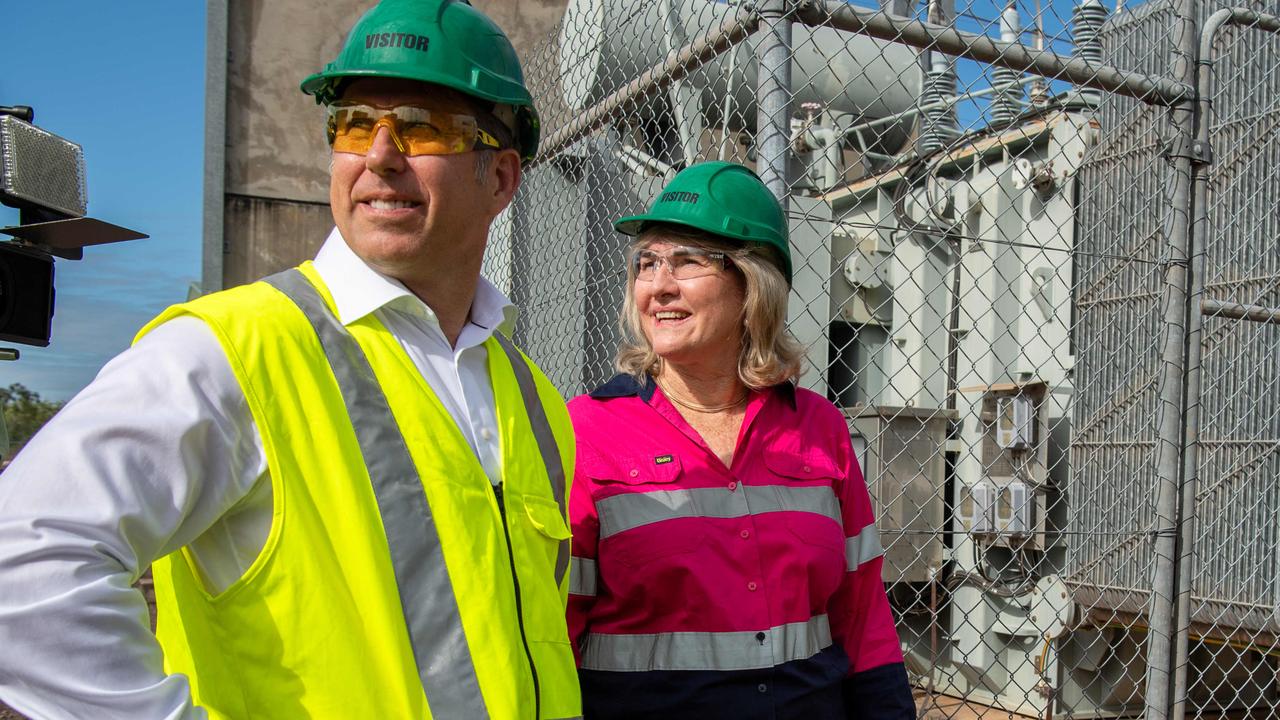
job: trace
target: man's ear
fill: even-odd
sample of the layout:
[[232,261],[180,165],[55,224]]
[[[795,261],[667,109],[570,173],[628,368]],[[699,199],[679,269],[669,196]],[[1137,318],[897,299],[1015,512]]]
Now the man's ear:
[[492,190],[498,213],[511,203],[522,181],[522,171],[519,154],[510,148],[497,151],[489,170]]

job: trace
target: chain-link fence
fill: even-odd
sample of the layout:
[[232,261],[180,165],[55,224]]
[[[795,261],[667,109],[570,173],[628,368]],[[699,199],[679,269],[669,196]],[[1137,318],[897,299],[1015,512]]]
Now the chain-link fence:
[[544,149],[491,242],[486,271],[523,309],[517,338],[567,396],[583,392],[611,377],[624,284],[624,238],[612,231],[611,220],[643,209],[673,172],[697,160],[728,159],[750,164],[787,204],[796,271],[788,327],[809,351],[802,381],[843,408],[879,514],[886,582],[922,717],[1280,717],[1277,680],[1280,525],[1280,296],[1280,48],[1274,19],[1256,12],[1214,15],[1191,0],[1158,0],[1118,9],[1090,0],[1012,2],[887,0],[883,9],[830,0],[737,2],[705,0],[572,0],[560,29],[525,65],[543,116]]

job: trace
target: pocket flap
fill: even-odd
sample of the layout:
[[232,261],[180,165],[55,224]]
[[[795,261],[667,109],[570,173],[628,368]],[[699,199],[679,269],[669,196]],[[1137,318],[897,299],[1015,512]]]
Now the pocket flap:
[[570,538],[571,533],[561,513],[558,505],[552,500],[526,494],[522,499],[526,514],[532,524],[540,533],[554,540],[564,540]]
[[673,453],[652,455],[617,455],[607,461],[599,460],[586,464],[582,469],[587,476],[599,482],[610,482],[630,484],[671,483],[678,479],[682,471],[679,457]]
[[808,480],[838,478],[842,475],[833,459],[823,454],[811,451],[806,453],[766,449],[764,453],[765,464],[773,474],[796,480]]

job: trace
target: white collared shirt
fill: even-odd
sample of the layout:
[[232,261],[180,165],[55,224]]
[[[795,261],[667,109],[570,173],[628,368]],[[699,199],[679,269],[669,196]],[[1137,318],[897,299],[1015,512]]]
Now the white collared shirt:
[[[187,545],[211,590],[224,589],[242,575],[261,551],[271,524],[272,495],[262,443],[243,394],[218,341],[202,320],[184,316],[164,323],[109,363],[18,455],[0,481],[0,699],[32,717],[204,718],[204,711],[192,706],[186,677],[163,674],[160,649],[148,627],[142,600],[129,586],[152,561]],[[374,271],[354,254],[335,228],[315,259],[315,268],[328,287],[344,325],[373,313],[399,342],[466,437],[492,482],[501,474],[496,412],[484,343],[499,327],[508,332],[516,309],[496,288],[481,277],[468,321],[451,348],[433,311],[397,281]]]

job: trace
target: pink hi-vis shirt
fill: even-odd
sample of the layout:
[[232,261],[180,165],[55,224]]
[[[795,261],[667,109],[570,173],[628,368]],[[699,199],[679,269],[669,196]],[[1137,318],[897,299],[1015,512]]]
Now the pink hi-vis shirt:
[[731,465],[727,469],[650,379],[645,386],[620,375],[601,388],[568,403],[579,445],[570,505],[573,536],[568,624],[578,657],[586,717],[915,718],[899,645],[881,577],[882,551],[868,495],[842,413],[822,397],[787,384],[751,394]]

